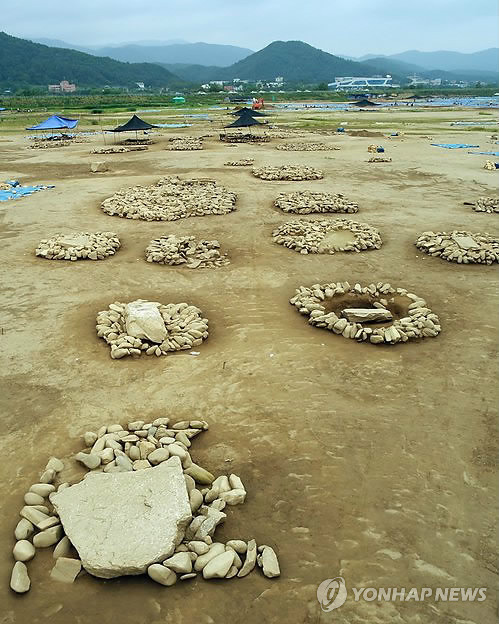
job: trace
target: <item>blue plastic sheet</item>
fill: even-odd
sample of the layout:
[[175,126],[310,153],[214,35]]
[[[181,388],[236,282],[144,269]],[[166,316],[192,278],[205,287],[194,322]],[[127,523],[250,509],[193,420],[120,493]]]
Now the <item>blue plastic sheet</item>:
[[470,154],[488,155],[492,155],[498,157],[499,157],[499,152],[489,151],[485,152],[467,152]]
[[19,199],[23,197],[31,194],[37,191],[54,188],[54,185],[21,186],[19,182],[15,180],[11,180],[5,182],[10,185],[10,189],[6,190],[0,190],[0,201],[7,201],[13,199]]
[[452,149],[465,148],[478,148],[479,146],[480,145],[464,144],[431,144],[432,146],[436,146],[444,148]]

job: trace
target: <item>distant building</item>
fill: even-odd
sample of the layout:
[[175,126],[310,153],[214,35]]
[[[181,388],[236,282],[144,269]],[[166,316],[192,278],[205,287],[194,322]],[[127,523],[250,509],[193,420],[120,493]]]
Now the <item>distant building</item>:
[[441,86],[442,82],[442,78],[432,79],[423,79],[415,74],[408,77],[410,82],[409,81],[408,86]]
[[399,86],[394,84],[391,76],[389,75],[383,77],[335,77],[335,81],[328,84],[328,88],[332,90],[340,90],[365,89],[366,87],[385,88],[391,88]]
[[48,90],[51,92],[56,92],[71,93],[76,91],[76,86],[74,83],[70,83],[66,80],[62,80],[59,84],[48,85]]
[[136,82],[136,84],[139,90],[144,90],[145,88],[145,86],[144,82]]

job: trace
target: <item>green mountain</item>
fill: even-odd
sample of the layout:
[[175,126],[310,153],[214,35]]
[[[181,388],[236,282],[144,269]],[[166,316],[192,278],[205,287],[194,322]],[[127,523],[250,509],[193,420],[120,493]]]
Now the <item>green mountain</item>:
[[77,51],[59,48],[54,48],[10,36],[0,31],[0,86],[46,86],[64,79],[75,83],[80,87],[93,86],[107,86],[136,87],[136,82],[143,82],[146,86],[157,87],[180,85],[183,81],[165,68],[151,63],[124,63],[109,58],[97,57]]
[[253,53],[252,50],[235,46],[203,43],[204,42],[194,43],[174,44],[163,46],[128,45],[99,48],[89,53],[101,56],[108,56],[114,59],[127,62],[149,62],[165,64],[181,63],[186,64],[196,64],[208,66],[229,66]]
[[352,76],[373,75],[377,72],[367,65],[343,59],[313,47],[301,41],[275,41],[259,51],[219,72],[219,79],[229,79],[236,78],[254,80],[273,80],[278,76],[282,76],[286,81],[297,82],[332,82],[335,76]]

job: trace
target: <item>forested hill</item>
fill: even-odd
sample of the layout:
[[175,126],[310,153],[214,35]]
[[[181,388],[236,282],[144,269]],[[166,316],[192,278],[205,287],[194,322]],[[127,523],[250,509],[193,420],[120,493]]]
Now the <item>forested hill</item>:
[[0,31],[0,85],[17,87],[21,85],[42,86],[59,82],[64,79],[76,83],[79,87],[90,86],[111,86],[136,87],[136,81],[152,87],[159,87],[176,85],[182,82],[179,78],[165,68],[151,63],[125,63],[105,57],[98,57],[73,50],[49,47],[11,36]]

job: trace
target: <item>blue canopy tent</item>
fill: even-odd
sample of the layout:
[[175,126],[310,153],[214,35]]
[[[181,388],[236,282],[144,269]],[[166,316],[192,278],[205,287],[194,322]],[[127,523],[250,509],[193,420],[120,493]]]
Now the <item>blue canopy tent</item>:
[[[67,118],[56,115],[53,115],[36,125],[26,128],[28,130],[32,130],[46,132],[60,130],[58,131],[67,130],[73,130],[77,125],[80,120]],[[56,134],[52,133],[47,134],[46,139],[53,140],[70,138],[70,136],[63,132],[61,132]]]
[[78,125],[79,120],[77,120],[61,117],[57,115],[52,115],[44,121],[38,124],[31,127],[25,128],[28,130],[48,130],[69,129],[73,129]]

